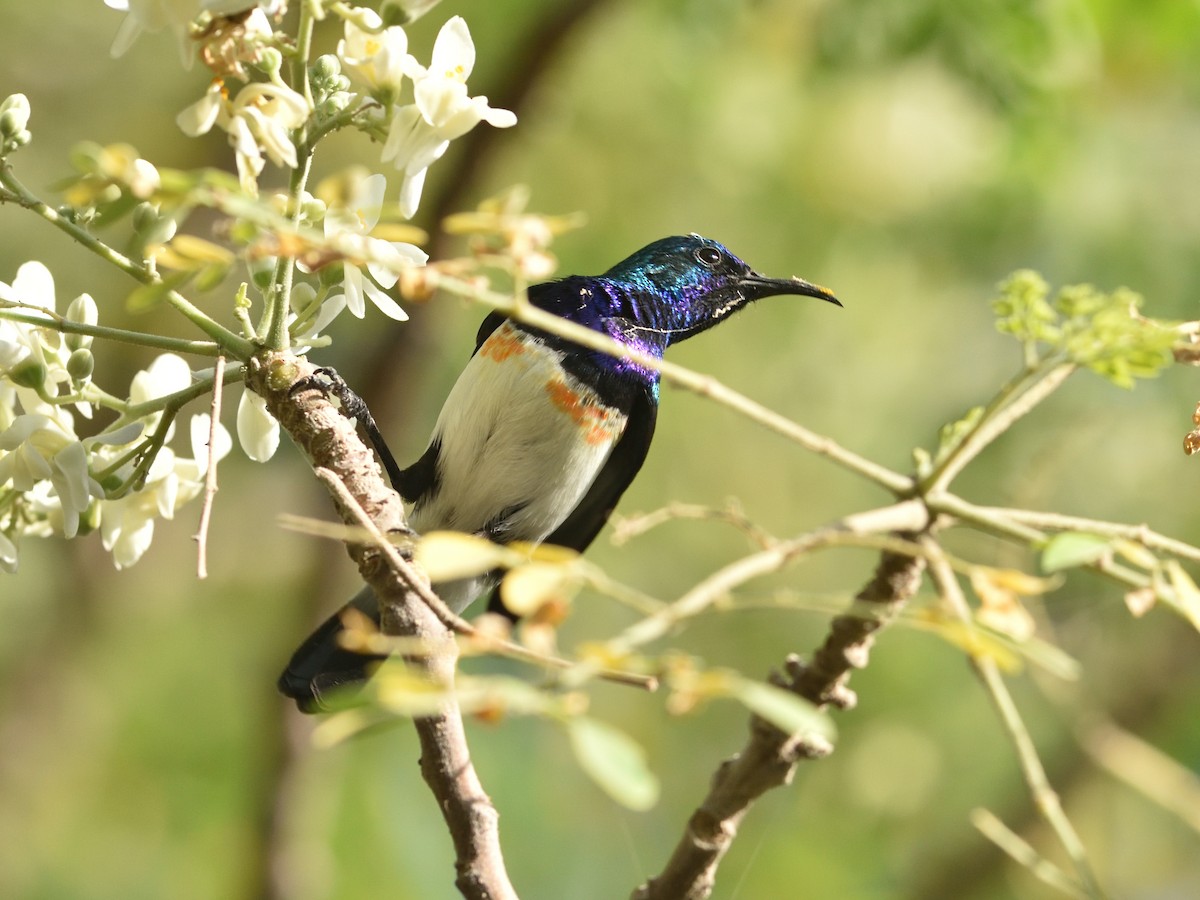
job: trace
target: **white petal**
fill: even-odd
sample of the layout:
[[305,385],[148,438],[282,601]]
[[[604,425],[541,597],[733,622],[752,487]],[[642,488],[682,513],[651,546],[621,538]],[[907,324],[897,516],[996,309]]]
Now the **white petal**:
[[138,373],[133,378],[130,389],[130,400],[136,404],[163,397],[187,387],[191,384],[191,372],[185,360],[176,354],[165,353],[156,358],[147,369]]
[[410,218],[416,213],[420,200],[427,171],[426,167],[414,173],[407,173],[401,188],[400,201],[401,212],[404,218]]
[[465,20],[460,16],[454,16],[445,23],[439,32],[432,53],[431,70],[439,75],[452,72],[463,81],[469,76],[475,63],[475,47]]
[[[208,456],[210,449],[208,445],[211,418],[208,413],[193,415],[190,425],[190,433],[192,452],[197,465],[202,472],[208,465]],[[211,449],[217,461],[225,457],[232,448],[232,437],[222,424],[218,422],[216,428],[214,444]]]
[[346,305],[351,314],[360,319],[365,317],[365,305],[362,286],[363,280],[362,273],[354,266],[344,263],[344,278],[343,285],[345,293]]
[[51,310],[55,309],[55,291],[53,277],[46,266],[36,261],[28,261],[20,266],[11,287],[11,295],[7,298]]
[[240,399],[237,416],[237,428],[238,440],[247,456],[257,462],[264,462],[270,459],[278,448],[280,441],[280,425],[268,411],[264,399],[250,390],[244,390]]
[[364,287],[368,296],[372,302],[382,313],[396,321],[406,321],[408,317],[407,313],[387,294],[373,283],[369,281],[364,281]]
[[224,100],[220,93],[220,85],[215,83],[202,98],[187,107],[177,115],[176,122],[179,128],[188,136],[195,137],[208,132],[216,122]]

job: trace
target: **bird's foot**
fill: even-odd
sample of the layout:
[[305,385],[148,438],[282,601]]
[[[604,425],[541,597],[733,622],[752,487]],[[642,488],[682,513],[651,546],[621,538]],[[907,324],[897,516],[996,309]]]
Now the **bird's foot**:
[[331,396],[337,399],[344,414],[353,419],[362,427],[384,466],[394,489],[399,491],[401,471],[383,437],[366,403],[332,367],[320,367],[293,384],[289,390],[289,395],[305,390],[316,390],[327,397]]

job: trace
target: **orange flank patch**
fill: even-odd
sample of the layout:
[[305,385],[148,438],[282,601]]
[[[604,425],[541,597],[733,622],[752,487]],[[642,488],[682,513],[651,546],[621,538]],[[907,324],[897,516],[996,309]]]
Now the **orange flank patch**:
[[521,338],[507,325],[498,329],[484,342],[479,351],[482,356],[501,362],[512,356],[521,354],[526,351]]
[[589,444],[595,446],[611,441],[615,435],[610,416],[604,408],[588,401],[579,393],[571,389],[563,379],[556,378],[546,383],[546,391],[555,407],[570,417],[583,432],[584,440]]

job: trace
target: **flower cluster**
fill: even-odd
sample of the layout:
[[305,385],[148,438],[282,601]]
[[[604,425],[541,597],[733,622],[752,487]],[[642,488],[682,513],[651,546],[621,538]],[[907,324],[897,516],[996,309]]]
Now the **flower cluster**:
[[[15,572],[18,562],[18,546],[22,537],[74,536],[98,529],[118,569],[135,564],[150,546],[156,518],[169,518],[202,490],[209,451],[209,416],[202,413],[191,418],[191,457],[179,455],[169,447],[175,423],[163,421],[169,398],[191,388],[195,380],[187,364],[179,355],[163,354],[132,379],[127,400],[116,398],[92,383],[91,337],[84,333],[97,323],[97,305],[86,293],[70,303],[65,316],[58,313],[53,276],[40,262],[22,264],[11,284],[0,283],[0,307],[23,319],[0,319],[0,571]],[[265,459],[278,443],[278,425],[251,400],[249,411],[238,410],[238,431],[248,455]],[[97,406],[116,413],[114,420],[91,436],[80,438],[71,408],[90,420]],[[215,458],[224,457],[232,443],[227,431],[218,424]]]
[[[244,60],[253,60],[267,80],[250,80],[237,90],[230,89],[230,76],[250,78],[237,70],[237,54],[204,51],[206,62],[217,56],[223,60],[205,95],[180,113],[176,122],[187,135],[198,136],[217,128],[227,134],[233,147],[242,190],[255,196],[266,161],[294,170],[301,165],[300,146],[315,130],[322,134],[337,127],[356,127],[383,142],[382,158],[402,172],[396,213],[407,220],[417,211],[429,166],[444,154],[450,143],[483,121],[500,128],[516,124],[513,112],[489,107],[486,97],[470,97],[466,82],[475,64],[475,48],[465,21],[456,15],[444,24],[437,36],[428,68],[408,52],[408,37],[402,26],[389,25],[372,9],[339,4],[329,8],[343,18],[343,35],[334,54],[323,56],[311,65],[306,86],[290,86],[283,81],[271,31],[261,8],[237,20],[238,39],[232,43],[223,29],[222,47],[237,46]],[[322,218],[306,217],[304,224],[320,226],[325,240],[319,266],[342,266],[341,292],[322,293],[305,322],[309,333],[295,345],[305,347],[314,331],[309,319],[325,325],[343,308],[362,318],[368,300],[392,320],[408,317],[387,291],[394,286],[401,271],[426,263],[427,256],[413,244],[383,239],[373,233],[385,213],[386,177],[377,174],[360,180],[341,202],[321,211]],[[432,4],[423,3],[403,12],[414,16]],[[221,10],[210,4],[204,8],[215,15]]]

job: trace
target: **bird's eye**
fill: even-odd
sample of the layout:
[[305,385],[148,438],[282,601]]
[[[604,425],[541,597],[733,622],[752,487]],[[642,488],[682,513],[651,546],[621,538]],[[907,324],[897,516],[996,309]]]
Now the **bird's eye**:
[[720,251],[712,247],[701,247],[695,251],[695,257],[699,263],[709,268],[714,268],[719,264],[722,258]]

